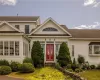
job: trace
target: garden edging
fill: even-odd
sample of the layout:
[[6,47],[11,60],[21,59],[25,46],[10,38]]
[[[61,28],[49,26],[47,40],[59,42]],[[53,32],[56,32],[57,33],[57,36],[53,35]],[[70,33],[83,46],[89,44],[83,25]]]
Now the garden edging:
[[65,74],[65,75],[69,75],[71,77],[75,80],[88,80],[84,78],[77,74],[75,74],[72,72],[70,72],[66,70],[61,67],[57,68]]

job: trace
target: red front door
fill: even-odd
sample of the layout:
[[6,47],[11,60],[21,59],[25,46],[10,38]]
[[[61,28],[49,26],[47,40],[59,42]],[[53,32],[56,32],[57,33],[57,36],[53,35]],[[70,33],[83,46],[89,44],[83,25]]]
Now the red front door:
[[46,47],[46,61],[54,61],[54,44],[47,44]]

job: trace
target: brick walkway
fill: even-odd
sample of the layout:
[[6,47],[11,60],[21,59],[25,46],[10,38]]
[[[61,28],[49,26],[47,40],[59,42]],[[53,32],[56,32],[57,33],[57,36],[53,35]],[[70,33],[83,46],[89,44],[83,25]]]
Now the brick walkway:
[[14,78],[6,76],[0,76],[0,80],[24,80],[19,78]]

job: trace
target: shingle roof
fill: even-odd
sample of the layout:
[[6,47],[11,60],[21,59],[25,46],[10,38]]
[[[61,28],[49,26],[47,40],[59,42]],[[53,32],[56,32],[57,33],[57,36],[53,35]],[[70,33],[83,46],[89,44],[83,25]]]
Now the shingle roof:
[[40,17],[38,16],[0,16],[0,21],[38,21],[36,20]]
[[72,38],[100,38],[100,30],[98,29],[68,29],[70,33],[72,36]]

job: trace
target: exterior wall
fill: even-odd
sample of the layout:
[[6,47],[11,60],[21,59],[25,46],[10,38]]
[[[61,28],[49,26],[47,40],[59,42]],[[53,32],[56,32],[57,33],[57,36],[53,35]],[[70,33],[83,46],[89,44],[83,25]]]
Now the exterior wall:
[[[51,21],[50,21],[44,25],[38,30],[33,34],[67,34],[62,30],[55,24]],[[48,27],[52,27],[57,29],[59,31],[41,31],[45,28],[47,28]]]
[[23,32],[25,32],[25,25],[29,25],[29,31],[30,31],[35,28],[36,28],[36,23],[34,22],[10,22],[11,25],[15,27],[15,25],[20,25],[19,29]]
[[89,43],[94,41],[90,41],[78,40],[70,40],[69,45],[69,47],[71,55],[72,55],[72,45],[74,45],[74,57],[71,58],[74,58],[75,57],[77,61],[78,55],[82,55],[85,59],[87,61],[91,64],[95,64],[96,65],[100,63],[99,60],[100,62],[100,56],[90,56],[89,53]]
[[23,56],[23,41],[22,36],[0,36],[0,41],[19,41],[19,56],[13,56],[7,55],[9,56],[2,55],[4,56],[0,55],[0,59],[5,59],[9,61],[17,61],[22,63],[24,57]]
[[[36,38],[31,38],[30,45],[30,51],[31,51],[33,44],[34,41],[39,41],[41,42],[39,43],[44,42],[45,46],[44,60],[44,62],[48,62],[50,61],[46,61],[46,44],[51,43],[49,44],[54,44],[54,57],[54,61],[51,61],[55,63],[57,62],[56,57],[56,46],[55,46],[57,43],[61,44],[63,42],[69,43],[68,38],[64,38],[56,37],[57,38],[51,37],[52,38],[46,37],[40,37],[42,38],[38,37],[34,37]],[[69,44],[68,43],[68,45],[69,45]]]

